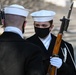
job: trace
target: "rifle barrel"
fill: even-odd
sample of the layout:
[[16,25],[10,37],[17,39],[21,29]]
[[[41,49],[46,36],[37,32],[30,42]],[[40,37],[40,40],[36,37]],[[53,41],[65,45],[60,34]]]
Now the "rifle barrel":
[[69,10],[68,14],[65,25],[65,31],[67,31],[69,25],[71,12],[72,12],[73,5],[73,1],[72,3]]
[[67,18],[68,19],[69,19],[72,11],[73,5],[73,1],[70,7],[69,12]]

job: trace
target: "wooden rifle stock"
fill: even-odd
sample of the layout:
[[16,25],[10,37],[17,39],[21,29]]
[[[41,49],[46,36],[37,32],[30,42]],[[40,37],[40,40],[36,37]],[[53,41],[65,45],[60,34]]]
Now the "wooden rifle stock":
[[[53,56],[57,55],[59,51],[60,46],[62,38],[62,34],[58,34],[57,37],[57,38],[54,48],[53,52]],[[50,73],[49,71],[50,75],[56,75],[56,72],[57,70],[55,66],[51,66],[51,71]]]
[[[71,11],[73,6],[73,2],[71,5],[71,9],[68,14],[69,16],[66,20],[65,16],[62,17],[64,18],[59,21],[63,21],[62,22],[59,33],[58,33],[55,44],[53,51],[52,56],[57,56],[59,52],[59,49],[61,44],[63,33],[64,30],[67,30],[66,26],[67,27],[68,27],[69,21],[68,20],[70,17]],[[57,69],[55,66],[49,65],[48,71],[49,73],[49,75],[56,75]],[[68,21],[68,25],[67,23]]]
[[[58,34],[57,37],[56,41],[53,52],[53,56],[57,56],[55,55],[58,54],[61,42],[62,38],[62,34]],[[48,68],[49,72],[49,75],[56,75],[56,72],[57,70],[55,66],[49,65],[49,70]]]

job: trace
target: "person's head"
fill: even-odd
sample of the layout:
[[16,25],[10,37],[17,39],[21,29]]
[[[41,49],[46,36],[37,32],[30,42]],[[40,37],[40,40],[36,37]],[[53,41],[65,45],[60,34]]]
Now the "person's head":
[[22,6],[17,4],[13,4],[11,5],[10,5],[4,8],[5,18],[4,22],[5,26],[4,24],[5,27],[9,26],[13,26],[18,28],[22,30],[22,26],[23,26],[26,20],[26,16],[27,17],[29,12],[27,12],[29,11]]
[[49,34],[52,29],[54,25],[53,24],[53,18],[55,14],[55,12],[53,11],[43,10],[42,10],[35,12],[31,13],[31,15],[34,20],[34,26],[36,35],[40,37],[40,38],[44,38]]

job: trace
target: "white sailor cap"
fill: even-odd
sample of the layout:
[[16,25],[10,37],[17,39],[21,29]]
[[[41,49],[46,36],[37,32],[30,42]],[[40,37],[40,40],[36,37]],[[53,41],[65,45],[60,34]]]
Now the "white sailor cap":
[[30,14],[34,20],[34,21],[39,22],[44,22],[53,20],[54,17],[56,13],[54,11],[44,10],[39,10],[41,11],[37,11]]
[[4,10],[5,14],[11,14],[18,15],[22,16],[27,17],[29,12],[27,8],[26,10],[23,6],[16,4],[12,4],[12,5],[5,7]]

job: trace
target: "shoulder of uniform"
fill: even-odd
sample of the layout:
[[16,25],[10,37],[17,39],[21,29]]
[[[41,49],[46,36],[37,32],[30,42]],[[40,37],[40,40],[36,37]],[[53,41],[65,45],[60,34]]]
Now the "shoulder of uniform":
[[72,46],[72,44],[64,40],[62,40],[62,44],[66,45],[65,44],[68,46]]

